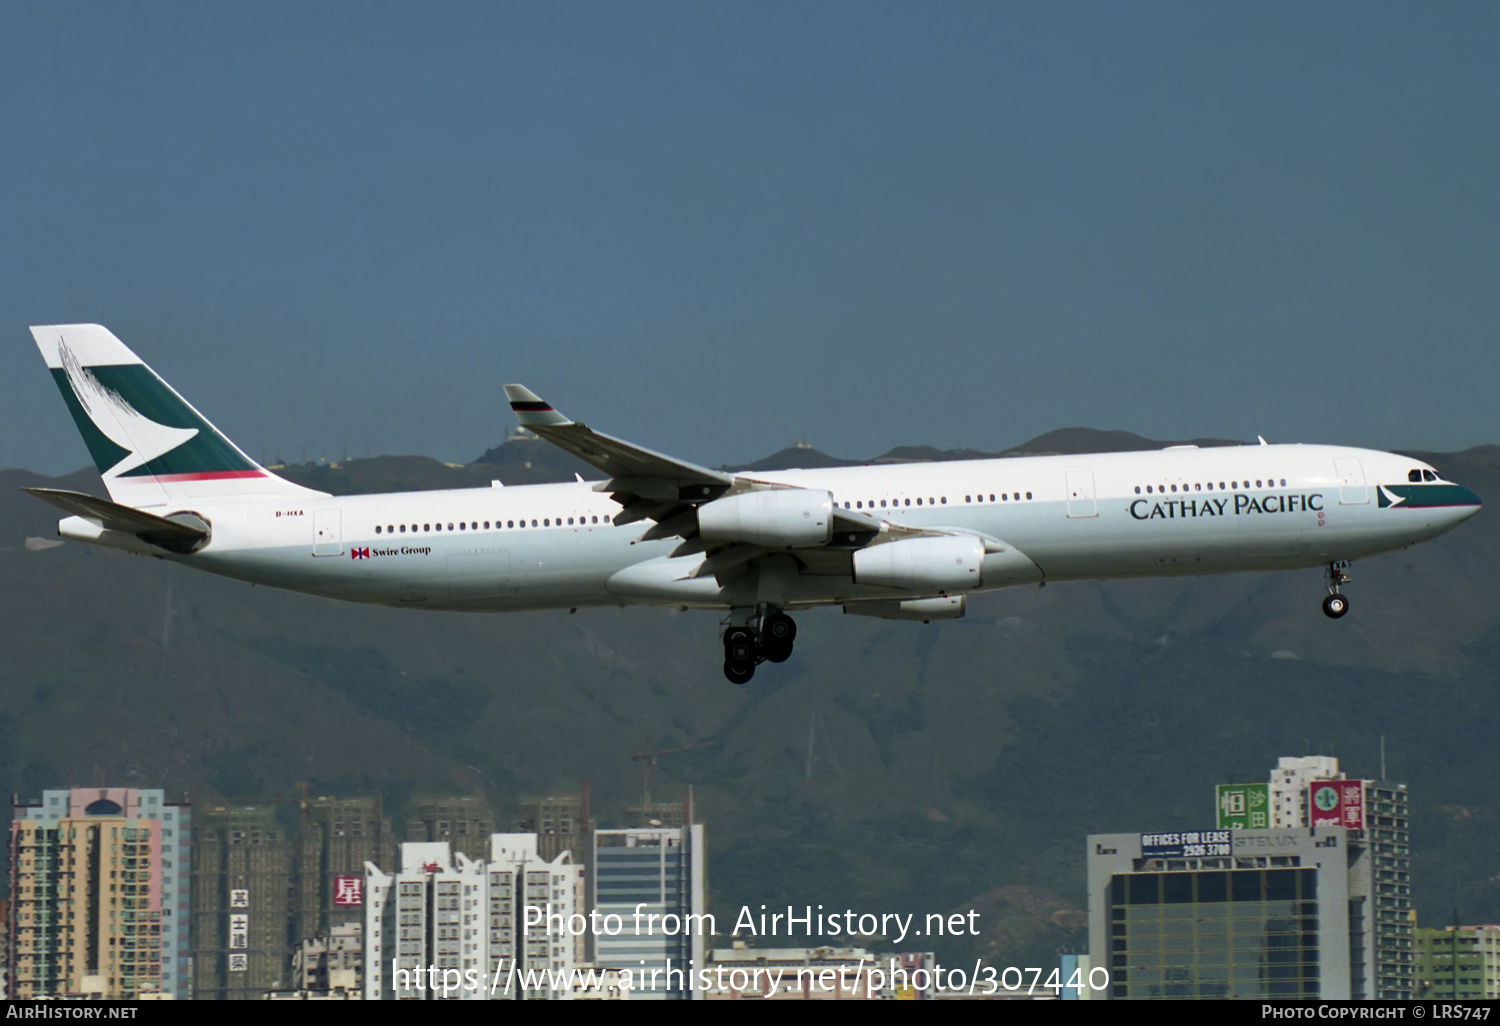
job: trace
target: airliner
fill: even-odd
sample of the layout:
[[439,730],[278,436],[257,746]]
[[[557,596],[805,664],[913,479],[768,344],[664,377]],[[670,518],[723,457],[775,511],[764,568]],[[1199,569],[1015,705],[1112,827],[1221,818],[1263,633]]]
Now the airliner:
[[25,490],[71,514],[58,524],[59,537],[156,557],[234,579],[343,600],[427,609],[513,611],[641,604],[720,611],[725,676],[746,685],[761,662],[787,660],[796,635],[795,611],[839,605],[846,614],[926,622],[962,617],[969,594],[1054,582],[1326,567],[1325,615],[1344,617],[1350,561],[1434,538],[1475,515],[1481,500],[1422,461],[1386,452],[1324,445],[1270,444],[1115,453],[739,473],[705,468],[620,440],[570,420],[521,384],[503,387],[519,424],[598,469],[601,481],[333,497],[286,481],[245,455],[105,327],[63,324],[30,329],[100,474],[110,499],[44,487]]

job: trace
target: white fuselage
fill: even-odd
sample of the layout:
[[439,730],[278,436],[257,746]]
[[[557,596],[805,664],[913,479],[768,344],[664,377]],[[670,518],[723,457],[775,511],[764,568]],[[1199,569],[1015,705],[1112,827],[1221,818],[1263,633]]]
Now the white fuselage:
[[[1387,452],[1313,445],[1259,445],[1074,456],[1054,456],[756,473],[755,480],[830,490],[837,505],[892,524],[957,529],[994,539],[1029,558],[1037,573],[986,572],[976,591],[1042,581],[1212,573],[1309,567],[1401,548],[1447,531],[1476,512],[1478,500],[1425,506],[1381,488],[1413,489],[1408,475],[1427,464]],[[640,541],[651,523],[612,524],[621,507],[589,483],[578,483],[313,498],[236,499],[193,506],[213,528],[209,544],[191,555],[162,557],[233,578],[347,600],[445,609],[514,610],[648,603],[706,608],[745,606],[757,601],[756,574],[720,585],[712,574],[694,578],[702,553],[669,558],[682,539]],[[787,608],[920,595],[856,583],[849,572],[847,553],[796,549],[786,553],[788,573],[777,602]],[[1458,485],[1431,485],[1467,495]]]

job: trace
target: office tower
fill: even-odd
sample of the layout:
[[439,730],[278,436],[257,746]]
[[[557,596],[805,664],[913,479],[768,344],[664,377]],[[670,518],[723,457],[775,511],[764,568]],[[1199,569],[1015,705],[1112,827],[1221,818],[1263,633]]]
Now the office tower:
[[39,805],[15,805],[10,835],[10,899],[7,957],[10,996],[15,999],[74,996],[131,999],[147,994],[188,997],[188,927],[191,812],[187,803],[166,803],[163,791],[128,788],[78,788],[45,791]]
[[273,801],[254,804],[213,806],[199,811],[194,834],[193,895],[194,998],[210,1000],[259,1000],[270,992],[291,986],[288,940],[295,865],[296,844]]
[[491,836],[496,833],[495,818],[484,795],[471,795],[445,798],[414,798],[405,822],[404,841],[409,842],[447,842],[452,850],[476,861],[486,860]]
[[[688,826],[595,830],[591,862],[593,909],[599,916],[618,916],[623,928],[615,936],[605,932],[594,935],[594,963],[609,968],[626,968],[635,971],[659,969],[686,971],[703,966],[704,954],[703,917],[706,900],[706,849],[702,824]],[[669,987],[637,994],[633,997],[688,998],[696,995],[681,987]]]
[[567,999],[572,996],[570,973],[577,963],[571,925],[581,925],[580,870],[565,852],[550,862],[540,859],[535,834],[493,834],[490,860],[479,863],[451,850],[445,842],[409,842],[401,845],[397,872],[388,874],[368,864],[365,894],[365,998],[405,1000]]
[[1376,888],[1375,858],[1367,844],[1352,843],[1351,830],[1328,826],[1284,829],[1093,835],[1088,840],[1090,950],[1095,965],[1109,968],[1109,998],[1198,998],[1365,999],[1379,997],[1372,954],[1376,924],[1361,912]]

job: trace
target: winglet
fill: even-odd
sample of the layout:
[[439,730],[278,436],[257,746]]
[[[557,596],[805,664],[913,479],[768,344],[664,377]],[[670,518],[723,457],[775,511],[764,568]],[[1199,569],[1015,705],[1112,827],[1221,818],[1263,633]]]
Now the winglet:
[[572,423],[569,419],[553,409],[553,407],[523,385],[517,384],[504,385],[504,391],[516,416],[519,423],[524,427],[530,428],[540,426],[560,426]]

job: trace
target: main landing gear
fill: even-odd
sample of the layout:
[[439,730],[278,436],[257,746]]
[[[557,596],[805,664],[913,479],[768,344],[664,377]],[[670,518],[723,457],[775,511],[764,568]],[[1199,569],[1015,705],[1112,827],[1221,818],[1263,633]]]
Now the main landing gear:
[[1348,560],[1339,560],[1331,563],[1327,571],[1327,582],[1328,594],[1322,604],[1323,613],[1331,619],[1341,618],[1348,612],[1349,604],[1347,597],[1342,594],[1341,587],[1351,579],[1347,573],[1350,564]]
[[796,635],[796,624],[789,615],[771,607],[764,607],[746,625],[730,627],[723,636],[725,652],[724,670],[727,680],[737,685],[744,685],[752,679],[755,668],[761,661],[783,662],[791,656]]

